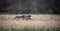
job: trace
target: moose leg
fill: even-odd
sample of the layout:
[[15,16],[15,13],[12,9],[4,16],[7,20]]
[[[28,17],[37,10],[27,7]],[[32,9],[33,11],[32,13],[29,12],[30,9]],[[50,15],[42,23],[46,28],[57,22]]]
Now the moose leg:
[[25,19],[23,18],[22,18],[23,20]]
[[30,18],[29,18],[30,20],[32,19]]
[[29,18],[28,16],[27,20],[31,20],[30,16]]
[[16,20],[16,17],[15,18]]

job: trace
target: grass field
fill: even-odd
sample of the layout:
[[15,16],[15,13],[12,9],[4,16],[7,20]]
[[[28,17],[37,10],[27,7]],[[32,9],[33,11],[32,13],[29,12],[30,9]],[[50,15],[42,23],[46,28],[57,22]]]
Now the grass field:
[[11,30],[1,28],[0,31],[60,31],[60,28],[47,28],[49,29],[43,28],[36,28],[26,27],[23,29],[19,29],[11,28]]
[[26,20],[18,19],[14,19],[15,16],[21,16],[19,15],[0,15],[0,31],[60,31],[60,15],[31,15],[32,20]]

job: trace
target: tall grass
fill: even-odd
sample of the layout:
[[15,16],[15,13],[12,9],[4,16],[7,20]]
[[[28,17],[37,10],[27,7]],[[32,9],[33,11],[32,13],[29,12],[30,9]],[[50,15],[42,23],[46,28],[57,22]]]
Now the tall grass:
[[2,28],[0,28],[0,31],[60,31],[60,28],[47,28],[49,29],[45,28],[34,28],[26,27],[22,29],[17,29],[13,28],[10,30]]

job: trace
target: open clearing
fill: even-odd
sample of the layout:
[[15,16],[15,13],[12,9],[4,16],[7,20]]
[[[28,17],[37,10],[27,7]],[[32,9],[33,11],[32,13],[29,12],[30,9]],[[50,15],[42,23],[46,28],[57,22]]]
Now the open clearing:
[[[34,27],[37,28],[39,27],[42,28],[45,27],[46,28],[60,27],[60,15],[31,15],[32,20],[22,20],[22,19],[14,19],[15,16],[17,16],[17,15],[0,15],[0,29],[2,27],[6,29],[11,29],[11,28],[21,29],[25,27]],[[19,16],[19,15],[18,16]]]

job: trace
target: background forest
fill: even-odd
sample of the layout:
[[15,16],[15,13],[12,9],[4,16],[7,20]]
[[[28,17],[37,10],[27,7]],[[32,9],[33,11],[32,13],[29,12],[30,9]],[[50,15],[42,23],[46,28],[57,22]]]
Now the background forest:
[[7,14],[5,13],[10,14],[60,14],[60,12],[59,7],[60,9],[59,5],[59,3],[60,5],[59,0],[0,0],[0,14],[4,13]]

